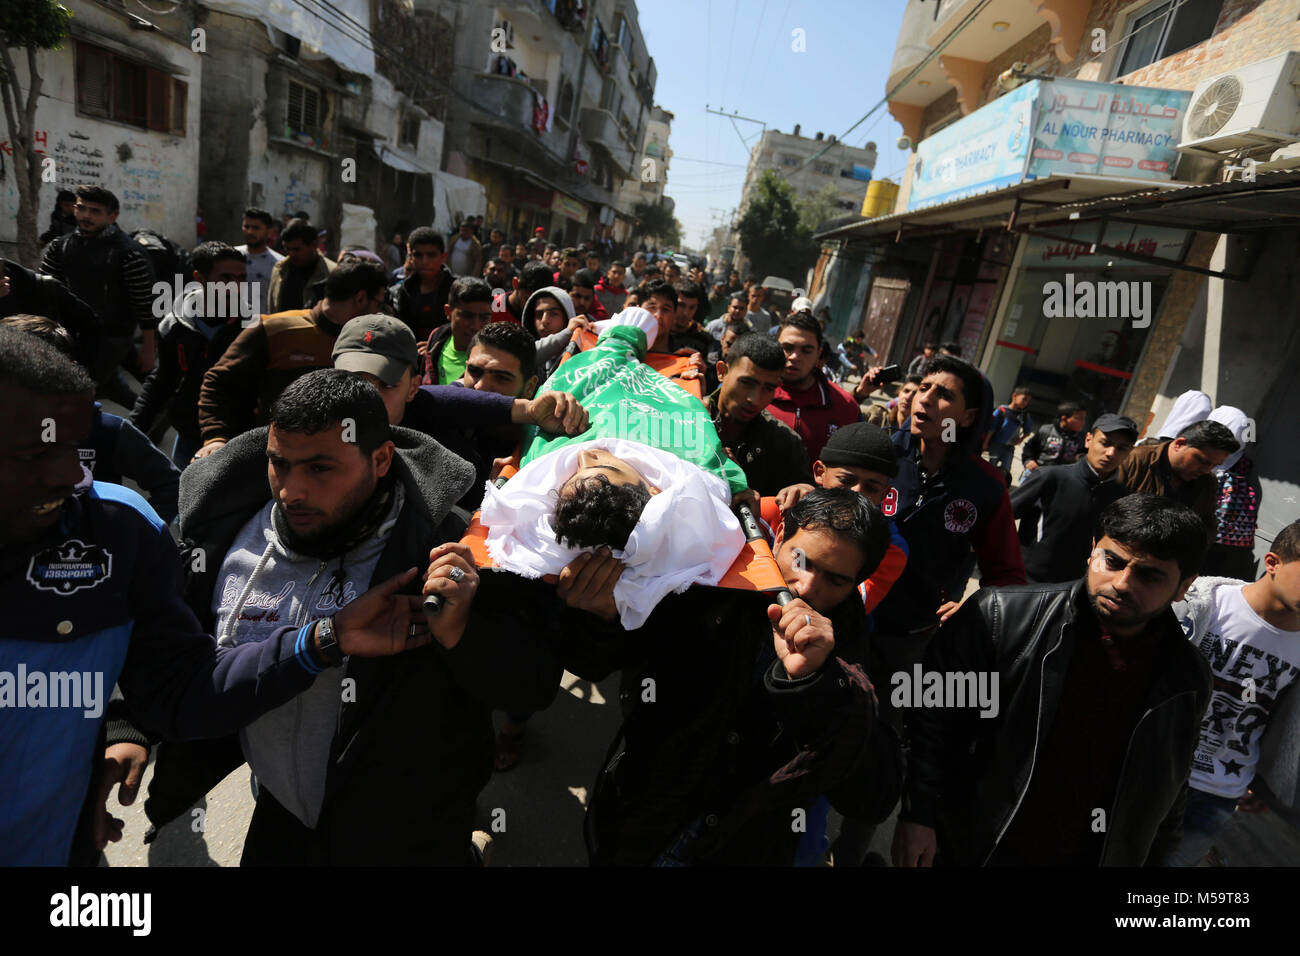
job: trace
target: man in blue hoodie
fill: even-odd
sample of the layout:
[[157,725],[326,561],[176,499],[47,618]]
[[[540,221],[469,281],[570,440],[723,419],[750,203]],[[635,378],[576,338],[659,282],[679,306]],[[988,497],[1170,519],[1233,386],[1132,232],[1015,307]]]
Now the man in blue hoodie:
[[91,426],[94,380],[53,346],[22,333],[0,328],[0,596],[9,610],[0,633],[0,706],[5,728],[0,744],[0,865],[86,865],[94,862],[93,806],[132,769],[116,755],[103,760],[107,693],[117,684],[134,718],[153,732],[178,739],[209,737],[230,732],[291,699],[345,654],[358,658],[393,653],[429,642],[426,624],[411,612],[413,600],[392,596],[415,572],[397,576],[322,622],[280,625],[259,644],[217,648],[177,594],[181,571],[172,537],[143,499],[124,488],[98,483],[81,496],[73,493],[82,476],[78,450]]

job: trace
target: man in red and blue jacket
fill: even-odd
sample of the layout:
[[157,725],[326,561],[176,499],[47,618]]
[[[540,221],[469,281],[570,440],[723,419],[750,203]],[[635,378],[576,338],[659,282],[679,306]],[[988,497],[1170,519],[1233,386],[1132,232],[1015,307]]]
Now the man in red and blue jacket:
[[997,469],[977,454],[993,408],[993,390],[980,371],[956,357],[938,356],[927,362],[907,426],[891,436],[898,455],[898,473],[882,504],[882,512],[895,520],[909,547],[909,562],[876,611],[875,624],[889,646],[887,653],[896,668],[907,668],[918,661],[931,634],[961,603],[969,574],[972,548],[979,565],[981,586],[1025,584],[1026,578],[1005,481]]

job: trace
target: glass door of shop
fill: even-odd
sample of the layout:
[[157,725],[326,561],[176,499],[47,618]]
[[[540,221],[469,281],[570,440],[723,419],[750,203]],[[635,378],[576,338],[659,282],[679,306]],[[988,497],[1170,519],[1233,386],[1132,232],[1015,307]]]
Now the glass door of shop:
[[[1088,410],[1090,421],[1105,411],[1118,412],[1122,407],[1169,280],[1168,272],[1140,270],[1078,270],[1068,281],[1062,270],[1026,269],[1017,277],[1002,327],[994,343],[987,371],[998,402],[1006,402],[1013,387],[1026,384],[1033,392],[1032,412],[1039,421],[1051,421],[1057,403],[1076,400]],[[1108,283],[1125,282],[1129,294],[1140,295],[1148,311],[1144,319],[1131,314],[1058,316],[1045,314],[1052,283],[1059,283],[1061,296],[1072,290],[1076,304],[1083,304],[1083,295],[1093,295],[1093,312],[1126,312],[1108,308],[1117,302]],[[1106,298],[1108,309],[1098,309],[1095,304],[1099,296]],[[1091,292],[1084,293],[1085,283],[1091,283]]]

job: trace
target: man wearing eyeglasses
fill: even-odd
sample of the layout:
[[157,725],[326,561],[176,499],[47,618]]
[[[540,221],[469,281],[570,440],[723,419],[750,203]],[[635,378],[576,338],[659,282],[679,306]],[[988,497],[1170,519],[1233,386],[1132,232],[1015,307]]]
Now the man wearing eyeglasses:
[[344,323],[358,316],[382,312],[387,298],[387,275],[381,266],[361,260],[343,262],[325,279],[325,297],[311,308],[262,316],[261,321],[243,330],[204,377],[198,402],[199,427],[203,444],[194,457],[201,458],[211,454],[237,435],[264,423],[266,411],[291,381],[312,370],[332,367],[332,347]]

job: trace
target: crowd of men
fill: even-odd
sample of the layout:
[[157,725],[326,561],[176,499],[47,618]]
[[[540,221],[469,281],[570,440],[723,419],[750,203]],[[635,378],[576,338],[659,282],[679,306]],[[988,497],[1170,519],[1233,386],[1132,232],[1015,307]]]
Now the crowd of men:
[[[600,242],[562,249],[539,237],[518,246],[469,219],[450,237],[420,226],[384,248],[324,256],[315,226],[245,209],[240,246],[212,240],[172,259],[176,275],[117,225],[118,200],[105,188],[80,186],[71,200],[75,228],[49,235],[38,274],[6,260],[0,286],[1,587],[17,619],[1,642],[0,863],[89,864],[123,829],[106,808],[110,792],[131,803],[151,755],[156,763],[144,810],[155,828],[168,825],[241,763],[252,768],[258,797],[241,856],[243,864],[476,864],[475,801],[492,774],[525,759],[527,719],[553,701],[563,669],[593,681],[621,672],[625,720],[588,799],[585,838],[594,865],[789,864],[824,860],[827,808],[843,815],[834,864],[864,864],[875,828],[900,807],[892,846],[895,865],[1195,865],[1236,809],[1258,805],[1265,781],[1294,805],[1300,713],[1300,520],[1276,535],[1257,575],[1240,516],[1257,505],[1241,472],[1246,432],[1235,409],[1173,415],[1147,443],[1132,420],[1063,403],[1054,422],[1035,428],[1026,387],[999,406],[987,378],[951,350],[930,346],[899,384],[873,365],[851,393],[835,382],[824,319],[804,297],[779,310],[759,284],[637,254],[612,262]],[[589,412],[570,394],[545,385],[593,324],[636,306],[666,330],[652,348],[689,360],[719,441],[748,486],[734,500],[755,513],[793,602],[743,588],[693,586],[664,598],[638,628],[620,625],[611,596],[624,566],[619,547],[591,547],[551,582],[482,569],[464,539],[471,511],[530,434],[582,435]],[[1011,488],[1014,449],[1022,444],[1023,476]],[[105,412],[96,397],[124,405],[126,419]]]

